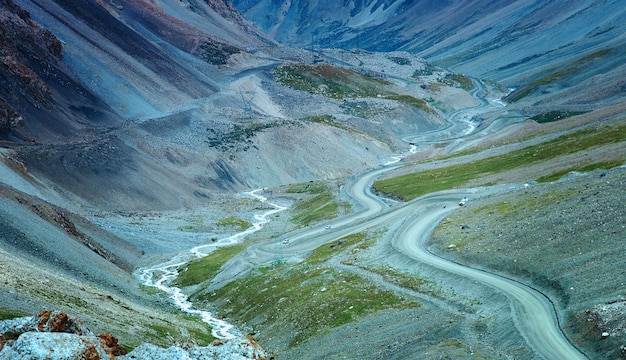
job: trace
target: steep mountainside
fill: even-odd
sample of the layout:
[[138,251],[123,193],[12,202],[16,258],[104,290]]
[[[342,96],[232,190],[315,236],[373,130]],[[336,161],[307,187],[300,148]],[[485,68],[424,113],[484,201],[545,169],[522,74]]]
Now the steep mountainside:
[[[489,358],[534,359],[542,348],[524,335],[535,330],[511,325],[517,314],[505,292],[429,266],[402,252],[399,241],[414,244],[413,233],[425,237],[436,223],[435,215],[454,211],[461,196],[486,196],[556,179],[571,171],[618,167],[626,161],[626,64],[625,11],[621,1],[446,0],[242,1],[217,0],[0,0],[0,359],[30,357],[31,341],[70,338],[79,355],[96,338],[66,333],[44,336],[30,331],[37,318],[1,321],[54,308],[61,320],[75,314],[96,332],[111,331],[136,358],[204,357],[215,337],[224,358],[259,356],[253,334],[280,359],[334,357],[385,358],[426,354],[432,358]],[[588,309],[599,309],[625,292],[618,276],[602,299],[595,295],[600,277],[586,272],[575,279],[588,287],[571,302],[564,296],[544,300],[552,304],[541,321],[561,316],[549,330],[559,336],[564,328],[588,354],[622,354],[622,332],[605,340],[590,321],[579,331]],[[584,199],[601,190],[614,218],[604,246],[622,250],[623,220],[623,172],[599,173],[595,188],[578,181]],[[561,269],[540,267],[560,250],[538,236],[536,241],[555,253],[523,252],[525,281],[549,294]],[[568,204],[538,204],[562,224],[584,216],[584,210],[557,219]],[[617,252],[611,265],[589,260],[595,275],[614,268],[626,269]],[[401,236],[421,214],[431,214],[429,225]],[[412,202],[395,192],[408,190],[427,197]],[[205,319],[209,311],[229,319],[224,326]],[[183,292],[202,316],[188,316]],[[554,186],[564,192],[577,192],[566,179]],[[235,343],[226,342],[229,323],[235,324]],[[168,283],[175,274],[178,288],[152,286]],[[251,354],[240,354],[239,345],[253,349]],[[573,259],[584,261],[583,253],[570,252]],[[593,216],[575,226],[592,226]],[[372,188],[395,199],[374,196]],[[145,342],[172,348],[164,352]],[[594,210],[607,215],[598,201]],[[455,223],[450,230],[469,230]],[[473,198],[461,209],[472,209]]]
[[[308,52],[278,46],[242,18],[227,1],[161,1],[29,1],[3,2],[2,34],[3,38],[3,82],[0,104],[4,115],[0,121],[1,137],[32,174],[86,201],[86,205],[114,209],[172,209],[206,203],[215,192],[230,192],[255,187],[350,174],[388,155],[398,140],[391,140],[391,145],[376,141],[375,137],[393,138],[386,127],[379,125],[369,135],[336,127],[320,136],[316,128],[329,127],[308,120],[310,116],[325,116],[341,110],[339,99],[333,106],[292,107],[293,102],[302,102],[303,92],[276,85],[271,70],[284,61],[308,61],[311,57]],[[295,160],[284,163],[273,152],[296,143]],[[408,106],[399,110],[413,112],[426,127],[441,120],[424,112],[416,114]],[[342,163],[304,161],[308,158],[329,158],[341,153]],[[349,145],[355,142],[372,150],[365,155],[354,153]],[[246,138],[263,132],[266,145],[254,144]],[[310,103],[327,102],[325,96],[313,95]],[[228,153],[220,143],[231,142]],[[258,171],[259,166],[280,171]],[[321,145],[311,140],[319,136]],[[341,121],[354,121],[354,116]]]
[[[612,73],[602,80],[611,89],[609,95],[616,97],[623,96],[623,81],[615,78],[623,78],[626,40],[623,35],[626,31],[626,25],[622,20],[626,11],[621,1],[578,0],[574,1],[556,1],[514,0],[502,1],[484,0],[468,2],[464,1],[403,0],[389,1],[370,0],[331,2],[300,0],[287,2],[234,0],[233,4],[252,21],[278,41],[289,45],[310,48],[359,48],[375,51],[403,50],[417,53],[434,62],[474,76],[500,81],[510,87],[516,87],[546,75],[547,69],[571,67],[573,62],[595,54],[601,63],[588,68],[576,68],[579,81],[603,73]],[[594,85],[587,82],[586,87]]]

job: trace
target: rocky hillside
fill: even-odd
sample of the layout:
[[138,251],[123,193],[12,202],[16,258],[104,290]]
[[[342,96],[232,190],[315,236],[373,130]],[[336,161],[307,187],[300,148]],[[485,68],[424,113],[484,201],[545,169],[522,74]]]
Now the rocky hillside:
[[[86,199],[85,205],[114,209],[173,209],[207,203],[215,192],[226,193],[262,186],[348,175],[385,160],[403,144],[397,135],[417,129],[433,129],[453,106],[432,113],[398,100],[405,94],[414,98],[448,96],[449,90],[457,92],[458,84],[443,84],[440,91],[424,91],[416,85],[440,81],[434,76],[427,80],[412,78],[415,71],[426,66],[417,56],[406,54],[404,79],[382,82],[384,68],[398,67],[393,58],[372,54],[329,53],[325,55],[278,46],[249,24],[227,2],[186,2],[166,1],[156,4],[147,1],[81,2],[60,0],[55,2],[5,2],[2,23],[5,36],[6,85],[2,97],[4,113],[1,138],[30,174],[59,187],[79,199]],[[381,93],[334,94],[334,96],[291,86],[286,79],[278,83],[273,69],[285,62],[324,63],[353,72],[359,74]],[[379,65],[360,65],[367,56],[384,60]],[[275,155],[290,147],[292,160]],[[331,126],[317,120],[331,117]],[[395,94],[384,99],[375,98],[383,93]],[[328,161],[340,153],[341,162]],[[414,81],[411,89],[401,81]],[[357,154],[354,149],[369,149]]]
[[383,1],[367,0],[331,3],[302,0],[283,3],[266,0],[234,0],[233,4],[249,19],[279,42],[308,49],[331,48],[360,48],[373,51],[387,51],[402,50],[417,53],[435,63],[469,75],[496,80],[512,88],[536,81],[543,87],[537,94],[553,93],[556,100],[565,94],[556,90],[578,85],[576,93],[580,90],[602,91],[602,95],[568,99],[571,104],[604,101],[609,97],[614,101],[623,96],[624,86],[623,82],[625,41],[621,35],[626,29],[623,20],[625,9],[620,1],[585,0],[562,2],[541,2],[529,0],[496,1],[484,0],[471,2],[422,0],[416,1]]
[[[273,215],[272,225],[249,241],[263,244],[298,226],[307,227],[316,221],[350,213],[352,204],[344,191],[357,174],[403,158],[409,166],[400,167],[386,177],[433,169],[453,164],[490,165],[488,157],[513,152],[515,159],[479,173],[462,185],[477,186],[525,181],[595,166],[618,166],[623,161],[624,71],[623,6],[617,1],[583,0],[553,3],[529,1],[355,1],[339,3],[205,0],[49,0],[0,0],[0,319],[14,319],[0,323],[0,358],[27,357],[32,345],[49,352],[49,341],[66,341],[75,356],[123,356],[112,336],[97,337],[83,328],[114,334],[125,349],[138,358],[215,357],[213,343],[248,356],[266,357],[251,337],[241,336],[245,344],[216,342],[206,322],[181,312],[162,291],[139,283],[135,271],[176,258],[193,247],[222,243],[270,206],[241,193],[260,187],[297,210]],[[502,354],[510,358],[532,359],[533,349],[510,323],[508,304],[495,289],[468,288],[463,278],[426,272],[426,282],[413,277],[416,265],[395,251],[386,231],[396,225],[384,224],[389,229],[370,228],[372,238],[350,249],[336,246],[342,257],[326,256],[318,278],[325,282],[329,271],[352,269],[361,279],[352,296],[362,317],[337,329],[330,320],[347,317],[327,316],[327,323],[317,322],[317,305],[306,315],[288,308],[292,329],[268,316],[290,304],[276,291],[276,307],[252,316],[249,324],[229,305],[231,296],[251,305],[237,291],[260,294],[269,288],[235,287],[233,294],[203,305],[238,318],[232,320],[286,358],[316,358],[322,343],[328,353],[354,354],[357,346],[363,358],[410,355],[417,349],[434,357],[470,358],[476,354]],[[591,287],[576,308],[566,309],[569,326],[596,316],[597,326],[571,334],[593,353],[598,343],[585,337],[598,329],[615,330],[621,323],[604,328],[604,306],[615,298],[593,299]],[[40,330],[66,324],[74,332],[42,336]],[[235,273],[245,282],[245,271],[234,266],[231,273],[219,273],[225,285]],[[339,295],[335,305],[302,301],[340,311],[347,301]],[[607,197],[622,196],[618,186],[600,187]],[[307,262],[288,265],[297,273],[310,274]],[[539,144],[542,151],[518,156],[520,148]],[[88,325],[75,327],[65,314],[78,317]],[[203,288],[203,297],[216,296],[221,289]],[[384,296],[384,307],[378,299],[368,304],[369,294]],[[341,281],[323,289],[346,290]],[[406,311],[394,307],[400,294]],[[615,341],[611,341],[611,354],[619,354]],[[277,283],[285,284],[283,273],[278,272]],[[29,318],[43,309],[58,309]],[[317,332],[293,332],[299,327]],[[411,336],[398,339],[400,330]],[[244,269],[255,263],[244,259]]]

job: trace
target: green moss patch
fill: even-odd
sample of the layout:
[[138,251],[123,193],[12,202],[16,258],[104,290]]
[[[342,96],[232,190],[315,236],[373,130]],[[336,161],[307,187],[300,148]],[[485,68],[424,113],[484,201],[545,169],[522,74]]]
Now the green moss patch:
[[286,86],[336,99],[355,98],[383,98],[397,101],[406,105],[416,107],[427,112],[434,112],[427,102],[409,95],[402,95],[390,90],[388,81],[359,74],[351,70],[324,64],[313,66],[306,64],[287,64],[274,69],[274,74],[276,81]]
[[5,320],[17,318],[32,315],[26,313],[22,311],[9,309],[1,308],[0,309],[0,321]]
[[294,346],[317,334],[323,333],[341,325],[352,322],[363,316],[385,309],[402,309],[418,307],[420,303],[400,297],[391,291],[381,289],[357,275],[336,270],[325,264],[325,260],[340,252],[345,251],[363,239],[364,235],[352,235],[337,242],[323,245],[302,263],[269,269],[261,269],[255,274],[232,282],[220,289],[207,293],[194,295],[194,301],[212,302],[222,309],[219,316],[236,319],[251,326],[264,328],[276,326],[291,330],[290,346]]
[[250,222],[234,216],[231,216],[226,218],[220,219],[217,223],[217,225],[222,227],[235,228],[241,230],[245,230],[252,226],[252,223]]
[[307,226],[325,220],[333,219],[338,216],[340,212],[349,212],[349,204],[337,201],[330,188],[324,182],[308,182],[310,183],[292,184],[287,190],[288,193],[308,194],[315,195],[298,201],[290,210],[292,215],[292,221],[296,224],[302,226]]
[[180,287],[185,287],[199,284],[214,277],[225,263],[245,249],[246,245],[242,244],[238,244],[233,246],[218,248],[210,254],[202,258],[193,261],[184,266],[180,271],[178,277],[174,280],[173,285]]
[[592,147],[626,141],[626,125],[588,128],[564,135],[552,140],[505,154],[467,163],[415,173],[407,174],[392,178],[376,181],[373,186],[376,190],[407,201],[429,193],[463,186],[472,180],[486,175],[499,173],[520,167],[552,159],[558,156],[575,153]]
[[555,111],[550,111],[539,114],[529,118],[539,123],[545,123],[557,121],[565,119],[574,116],[586,113],[586,111],[573,111],[557,110],[553,110]]
[[626,154],[624,154],[623,158],[618,160],[608,161],[604,161],[594,162],[588,165],[571,167],[566,169],[555,172],[549,175],[543,176],[537,179],[538,182],[550,182],[558,180],[567,174],[574,171],[581,172],[587,172],[592,171],[598,169],[610,169],[619,166],[623,165],[626,161]]

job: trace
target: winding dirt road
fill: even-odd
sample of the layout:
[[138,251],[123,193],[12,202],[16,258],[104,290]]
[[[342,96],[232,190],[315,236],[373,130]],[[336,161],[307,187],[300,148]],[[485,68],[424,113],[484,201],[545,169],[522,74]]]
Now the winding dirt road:
[[[511,320],[538,357],[546,359],[561,359],[574,360],[587,358],[564,335],[559,325],[558,316],[551,300],[543,293],[518,281],[485,271],[472,268],[444,259],[429,252],[424,245],[432,232],[444,217],[458,207],[458,200],[464,197],[477,198],[504,191],[510,191],[510,186],[504,185],[487,188],[447,191],[427,195],[407,203],[398,203],[392,206],[380,199],[370,192],[371,185],[375,179],[385,172],[395,168],[399,165],[388,164],[354,178],[346,187],[345,192],[357,204],[355,213],[335,220],[329,230],[321,226],[304,229],[288,234],[290,242],[280,250],[285,257],[293,256],[297,257],[325,243],[337,240],[344,236],[384,224],[389,225],[398,222],[405,224],[392,241],[394,248],[418,262],[429,265],[467,279],[480,282],[497,290],[506,295],[510,302],[511,312]],[[275,254],[275,246],[266,244],[250,248],[246,257],[248,262],[257,264],[269,261]],[[468,118],[458,111],[452,116],[452,121]],[[455,126],[460,131],[467,135],[465,126]],[[479,98],[480,106],[487,106],[487,102]],[[477,108],[469,108],[472,113],[476,113]]]
[[547,296],[537,290],[514,280],[499,276],[495,274],[461,265],[447,260],[430,253],[424,245],[429,236],[437,225],[451,210],[417,201],[414,207],[415,212],[408,223],[400,232],[394,242],[395,247],[415,260],[463,277],[481,282],[496,289],[505,294],[511,303],[512,319],[518,329],[536,353],[546,359],[582,359],[586,358],[578,349],[571,344],[561,331],[553,304]]
[[[396,234],[392,242],[394,248],[420,263],[429,265],[461,277],[480,282],[504,294],[510,300],[511,322],[519,331],[538,357],[549,359],[562,359],[573,360],[586,358],[576,347],[571,344],[560,329],[558,317],[553,304],[547,296],[535,289],[512,279],[506,278],[493,273],[468,267],[442,258],[431,253],[425,248],[424,243],[441,220],[458,206],[459,199],[466,197],[473,199],[504,191],[510,191],[508,186],[497,186],[486,188],[448,191],[430,194],[406,203],[393,203],[376,197],[370,190],[373,181],[384,173],[400,166],[392,162],[351,178],[344,191],[353,200],[355,212],[332,221],[330,229],[325,224],[295,231],[285,235],[290,241],[282,246],[283,236],[272,242],[250,246],[246,251],[225,266],[214,280],[214,284],[223,281],[228,282],[258,265],[270,262],[277,257],[277,244],[279,244],[281,256],[298,258],[322,245],[339,239],[347,235],[383,225],[388,226],[395,223],[404,224]],[[444,140],[461,137],[467,135],[467,126],[454,125],[446,127],[448,135]],[[457,111],[451,120],[465,122],[468,117]],[[451,128],[457,129],[462,135],[448,133]],[[467,110],[474,113],[478,110],[474,107]],[[486,102],[479,99],[480,104],[486,107]],[[153,278],[153,273],[144,277]]]

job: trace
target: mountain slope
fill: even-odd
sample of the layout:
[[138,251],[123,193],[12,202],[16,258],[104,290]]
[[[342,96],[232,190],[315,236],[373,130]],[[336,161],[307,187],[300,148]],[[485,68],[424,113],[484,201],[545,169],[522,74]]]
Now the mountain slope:
[[[623,159],[623,131],[624,51],[618,1],[541,2],[537,1],[344,1],[339,3],[254,1],[236,2],[248,14],[271,14],[261,22],[271,35],[307,49],[279,45],[248,23],[226,0],[15,0],[0,0],[0,161],[0,317],[7,308],[11,315],[50,306],[74,312],[99,329],[110,327],[132,348],[147,340],[162,345],[212,341],[203,322],[182,315],[161,293],[141,288],[131,271],[166,260],[194,246],[226,243],[239,225],[257,221],[256,214],[269,206],[237,194],[262,187],[284,204],[318,196],[284,184],[302,183],[301,189],[329,186],[319,201],[302,210],[313,225],[318,210],[327,216],[347,212],[351,176],[401,158],[413,164],[397,168],[397,173],[441,167],[443,174],[432,171],[431,181],[448,177],[448,162],[486,166],[483,158],[544,142],[546,150],[557,135],[564,139],[594,132],[596,122],[615,127],[575,154],[553,157],[516,152],[516,167],[480,172],[461,187],[529,181],[589,166],[613,166]],[[383,287],[425,303],[407,313],[382,312],[325,332],[292,349],[283,340],[299,333],[263,313],[253,319],[271,322],[259,329],[260,337],[283,355],[316,357],[320,339],[338,341],[342,353],[354,355],[354,346],[362,347],[363,356],[414,354],[416,350],[455,357],[470,357],[473,352],[531,359],[532,347],[511,323],[509,304],[495,289],[483,290],[449,274],[435,280],[447,284],[461,284],[462,296],[452,290],[405,285],[423,267],[398,254],[387,232],[398,225],[390,222],[371,229],[372,240],[343,254],[329,263],[342,269],[363,260],[359,273],[367,273],[364,290]],[[273,215],[276,222],[245,242],[268,244],[276,264],[282,261],[281,242],[272,242],[297,225],[284,213]],[[342,228],[333,224],[311,239],[318,242]],[[461,75],[446,68],[501,81],[507,86]],[[466,151],[463,158],[427,160],[456,151]],[[222,296],[224,308],[232,297],[250,305],[246,295]],[[236,265],[221,278],[247,275]],[[404,344],[396,336],[402,330],[413,334]],[[267,266],[245,259],[243,269]],[[338,306],[320,305],[343,311],[345,299],[338,296]],[[257,280],[257,296],[270,288]],[[288,295],[275,300],[288,307]],[[418,54],[429,56],[436,64],[425,62]],[[356,300],[378,292],[357,293]],[[385,276],[387,264],[395,284]],[[353,48],[404,51],[376,52]],[[348,50],[319,48],[323,46],[352,48]],[[380,207],[398,203],[380,200]],[[418,332],[413,316],[421,318]],[[374,324],[379,330],[362,333]],[[302,318],[299,307],[292,320]],[[424,185],[412,178],[411,185]]]
[[[347,161],[340,164],[309,163],[306,167],[288,166],[279,177],[255,170],[260,158],[277,159],[256,146],[249,150],[257,156],[244,156],[249,146],[239,143],[228,154],[210,144],[213,138],[227,138],[241,129],[262,124],[273,141],[280,143],[284,134],[280,124],[290,117],[278,104],[273,88],[263,88],[272,83],[271,69],[282,62],[280,56],[296,58],[307,52],[279,47],[249,24],[227,2],[129,1],[107,2],[61,0],[57,1],[30,1],[6,2],[4,25],[8,50],[13,49],[6,59],[17,64],[7,70],[7,85],[2,99],[6,114],[2,121],[2,137],[15,151],[30,173],[61,188],[92,205],[115,209],[171,209],[205,204],[214,192],[232,192],[252,187],[307,180],[322,176],[346,175],[389,153],[390,149],[381,143],[374,147],[376,151],[364,157],[343,146],[340,151]],[[357,132],[331,132],[336,144],[347,143]],[[320,151],[305,141],[297,154],[303,158]],[[251,101],[254,119],[240,111]],[[327,145],[322,151],[327,158],[338,151]],[[42,38],[51,44],[47,47],[39,47]],[[289,93],[288,99],[300,97],[299,93]],[[11,33],[34,34],[12,37]],[[300,133],[292,126],[286,130]],[[160,141],[168,147],[155,146]]]
[[[581,0],[544,2],[531,0],[503,1],[484,0],[471,2],[457,1],[352,1],[332,3],[313,2],[305,0],[293,1],[279,5],[271,1],[234,0],[233,4],[262,29],[284,44],[309,48],[361,48],[373,51],[401,50],[418,53],[431,61],[477,77],[494,79],[514,88],[542,76],[542,72],[557,65],[566,66],[571,59],[614,48],[602,61],[611,69],[619,69],[609,80],[623,73],[626,24],[622,20],[626,10],[620,1]],[[597,68],[579,75],[590,78],[598,72]],[[614,80],[610,85],[620,87]],[[619,96],[614,90],[612,96]]]

